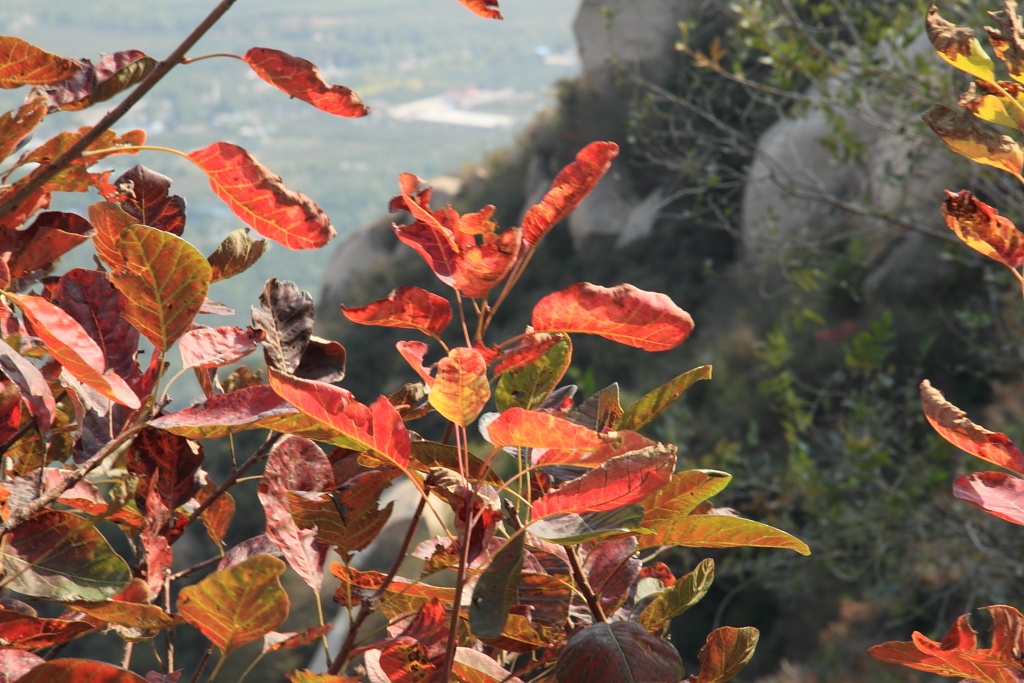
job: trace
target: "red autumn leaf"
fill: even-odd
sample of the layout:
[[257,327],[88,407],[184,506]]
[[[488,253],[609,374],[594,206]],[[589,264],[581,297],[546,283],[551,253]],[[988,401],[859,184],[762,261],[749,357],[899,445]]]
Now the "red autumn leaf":
[[6,443],[11,440],[19,433],[22,418],[21,391],[11,382],[0,379],[0,443]]
[[238,647],[261,638],[281,624],[287,616],[289,602],[279,580],[285,569],[284,562],[269,555],[263,554],[254,556],[227,569],[214,572],[198,583],[181,589],[177,602],[178,610],[183,618],[198,629],[226,655]]
[[951,403],[945,400],[941,392],[933,388],[928,380],[923,380],[920,386],[922,405],[925,416],[937,433],[955,446],[981,459],[1020,474],[1024,474],[1024,456],[1005,434],[990,431],[970,421],[964,412]]
[[120,206],[111,202],[100,202],[88,206],[88,213],[89,219],[96,231],[93,237],[93,241],[97,254],[107,267],[113,269],[121,267],[121,257],[117,244],[123,231],[127,228],[137,223],[136,219],[123,210]]
[[[264,473],[257,490],[257,495],[263,507],[267,521],[266,532],[268,538],[278,546],[287,562],[312,589],[319,596],[327,549],[314,543],[315,532],[307,529],[300,529],[289,508],[287,493],[289,489],[311,487],[307,490],[320,491],[333,489],[333,475],[328,457],[312,441],[289,435],[278,441],[271,450]],[[320,472],[319,483],[313,481],[314,477],[295,477],[296,469],[303,470],[307,468]]]
[[164,351],[188,329],[202,306],[212,278],[210,265],[198,250],[186,241],[170,233],[142,225],[133,225],[123,230],[117,242],[117,249],[121,256],[121,264],[111,275],[112,283],[129,299],[124,315],[136,328],[160,350]]
[[18,683],[80,683],[84,681],[91,683],[147,683],[147,680],[125,669],[97,661],[72,658],[62,658],[47,662],[33,669],[24,676],[18,679]]
[[617,431],[614,439],[610,439],[596,448],[586,448],[578,450],[549,449],[545,450],[537,449],[532,452],[533,464],[542,466],[559,465],[570,465],[584,467],[593,467],[601,464],[615,457],[656,445],[656,442],[632,431]]
[[735,677],[749,661],[753,655],[759,636],[758,629],[751,627],[736,628],[727,626],[716,629],[709,634],[704,645],[698,654],[701,664],[700,672],[697,678],[697,683],[724,683]]
[[503,18],[498,8],[498,0],[460,0],[458,1],[475,14],[484,18],[499,19]]
[[525,214],[522,222],[523,238],[527,245],[535,245],[553,227],[575,209],[582,200],[586,197],[608,169],[619,150],[618,146],[611,142],[594,142],[583,148],[577,155],[575,160],[560,171],[549,190],[537,205],[530,208]]
[[315,534],[316,540],[343,556],[348,556],[365,548],[377,538],[390,517],[394,503],[390,503],[382,509],[377,508],[380,495],[390,484],[390,479],[380,471],[372,470],[354,476],[344,483],[333,496],[322,493],[314,493],[302,491],[288,491],[288,507],[298,527]]
[[319,673],[315,673],[308,670],[296,670],[285,674],[290,683],[361,683],[361,679],[354,678],[347,676]]
[[436,373],[428,398],[431,405],[443,416],[454,423],[464,427],[473,421],[480,413],[490,397],[490,387],[486,374],[486,363],[480,353],[474,349],[458,347],[451,350],[448,356],[438,361]]
[[6,293],[21,309],[32,325],[34,334],[40,338],[52,356],[75,378],[113,401],[132,409],[139,408],[141,404],[138,397],[121,377],[107,369],[103,351],[78,323],[64,311],[41,297]]
[[240,228],[231,232],[208,258],[213,272],[212,278],[214,282],[232,277],[248,269],[258,261],[266,251],[267,245],[266,240],[253,240],[249,235],[250,228]]
[[127,300],[110,282],[106,273],[94,270],[75,268],[62,275],[53,294],[52,301],[76,320],[86,332],[103,350],[107,366],[124,379],[138,393],[149,393],[136,359],[139,345],[139,331],[123,317]]
[[182,197],[168,194],[172,182],[169,177],[137,164],[113,181],[118,192],[122,207],[138,223],[180,236],[184,231],[186,216],[186,203]]
[[3,565],[10,589],[28,595],[57,600],[104,600],[118,593],[128,584],[130,577],[128,566],[112,549],[104,537],[86,520],[69,512],[44,509],[19,526],[10,534]]
[[198,367],[206,368],[223,366],[236,362],[256,349],[258,343],[264,339],[265,335],[262,330],[256,330],[251,327],[245,329],[229,326],[225,327],[192,329],[182,335],[179,341],[179,348],[185,368]]
[[44,95],[51,110],[80,110],[111,98],[144,79],[157,66],[157,61],[137,50],[129,50],[103,55],[95,65],[89,59],[83,59],[78,70],[63,81],[49,84],[35,90]]
[[18,388],[36,422],[44,441],[48,441],[50,437],[50,427],[54,420],[56,412],[56,403],[48,385],[41,372],[24,357],[0,338],[0,372],[8,377]]
[[126,457],[126,469],[140,478],[135,491],[136,502],[143,508],[157,471],[160,471],[158,490],[159,498],[168,509],[173,510],[190,500],[201,487],[195,476],[204,460],[203,450],[199,445],[183,437],[149,427],[139,433],[133,441]]
[[255,47],[248,50],[243,58],[259,77],[291,96],[304,101],[325,112],[339,116],[356,118],[368,115],[370,110],[351,89],[340,85],[330,85],[323,80],[317,67],[312,63],[302,58],[293,56],[282,51],[269,48]]
[[218,438],[244,430],[262,428],[288,433],[299,434],[320,440],[329,440],[334,431],[321,426],[314,420],[300,413],[289,403],[276,394],[269,385],[255,385],[232,391],[212,398],[203,403],[149,421],[151,426],[193,439]]
[[532,325],[537,332],[558,332],[595,334],[620,343],[650,351],[664,351],[679,345],[688,337],[694,326],[691,316],[674,304],[666,295],[644,291],[627,284],[607,288],[587,283],[578,283],[566,289],[550,294],[539,301],[533,309]]
[[79,70],[81,64],[74,60],[57,56],[41,49],[19,38],[11,36],[1,36],[0,41],[0,88],[8,89],[28,85],[44,85],[59,82],[69,77]]
[[114,624],[144,631],[157,631],[165,629],[179,623],[176,618],[155,605],[131,601],[115,600],[103,602],[86,602],[80,601],[68,603],[70,607],[91,617],[100,625],[104,627],[109,624]]
[[[51,190],[82,192],[95,187],[103,194],[107,194],[114,190],[107,179],[109,172],[91,173],[88,169],[104,158],[117,155],[138,153],[138,146],[145,142],[145,133],[140,130],[133,130],[121,136],[110,130],[106,130],[86,148],[90,155],[77,158],[44,183],[43,188]],[[20,157],[14,168],[34,163],[40,166],[18,183],[25,182],[30,180],[46,166],[77,143],[92,128],[87,126],[73,132],[68,131],[60,133]]]
[[[86,480],[82,480],[67,490],[58,498],[58,502],[69,507],[83,511],[90,515],[103,517],[117,523],[133,529],[142,528],[142,516],[138,510],[130,506],[118,506],[107,501],[96,487]],[[60,469],[48,467],[43,470],[47,488],[62,486],[66,483],[67,477],[73,474],[71,470]]]
[[523,241],[521,228],[512,228],[497,235],[486,236],[482,244],[466,247],[456,256],[453,277],[454,287],[464,296],[471,298],[483,298],[497,285],[503,280],[517,261],[521,251]]
[[942,204],[942,210],[949,228],[966,244],[980,253],[1011,268],[1017,268],[1024,264],[1024,234],[1019,231],[1010,220],[1000,215],[996,209],[978,200],[971,192],[964,190],[957,194],[946,191],[946,198]]
[[439,663],[434,662],[423,645],[411,639],[407,639],[401,642],[392,642],[379,649],[371,649],[364,653],[363,662],[369,680],[396,683],[416,683],[433,680],[438,673]]
[[157,468],[152,474],[148,482],[148,490],[140,507],[144,514],[143,526],[139,541],[143,551],[143,568],[140,573],[145,580],[148,592],[147,599],[151,600],[156,598],[165,586],[165,579],[173,564],[173,551],[170,545],[170,538],[172,514],[164,493],[169,486],[162,485],[161,479],[165,478],[170,479],[171,475]]
[[367,325],[413,329],[419,330],[436,338],[441,333],[452,319],[452,309],[448,301],[442,297],[417,287],[398,287],[390,293],[387,298],[378,300],[361,307],[351,307],[341,306],[341,313],[352,322]]
[[1017,683],[1024,673],[1018,654],[1021,646],[1022,614],[1014,608],[1002,604],[984,608],[991,618],[991,647],[980,649],[977,634],[969,620],[969,615],[962,615],[949,630],[941,642],[931,640],[919,632],[913,632],[911,642],[892,641],[869,648],[869,653],[878,660],[944,676],[968,679],[980,683]]
[[32,669],[47,661],[37,655],[13,648],[5,647],[0,647],[0,683],[14,683],[20,679]]
[[329,384],[296,378],[268,369],[270,383],[276,393],[335,436],[347,447],[362,451],[367,451],[397,466],[405,472],[408,465],[411,448],[409,435],[396,409],[382,396],[370,407],[357,402],[349,391]]
[[308,197],[285,187],[281,179],[257,161],[245,149],[226,142],[216,142],[202,149],[191,152],[188,157],[208,175],[213,190],[241,220],[264,236],[292,249],[309,249],[321,247],[337,234],[326,214]]
[[576,479],[570,481],[534,502],[532,508],[532,518],[537,519],[557,514],[596,512],[617,509],[644,499],[653,492],[663,487],[670,479],[675,466],[675,446],[656,445],[642,450],[613,458]]
[[650,634],[637,624],[628,620],[611,623],[597,623],[577,631],[567,643],[558,658],[556,674],[559,683],[618,683],[624,681],[680,681],[683,677],[683,664],[676,648],[668,641]]
[[501,354],[500,360],[494,369],[494,376],[497,377],[505,373],[514,372],[530,366],[538,360],[553,346],[560,341],[567,340],[564,336],[540,333],[526,335],[514,346],[504,350]]
[[[27,139],[45,116],[47,111],[45,104],[40,99],[36,98],[27,102],[16,110],[11,110],[0,116],[0,161],[5,159],[16,151]],[[0,45],[2,45],[4,38],[0,38]],[[0,65],[0,71],[4,68]]]
[[400,354],[418,374],[428,388],[433,384],[433,378],[429,373],[428,369],[424,366],[424,359],[429,349],[428,345],[422,342],[416,341],[400,341],[396,343],[396,348]]
[[11,252],[8,264],[11,276],[20,278],[38,271],[47,272],[52,270],[56,260],[78,245],[87,240],[94,228],[83,218],[75,214],[54,211],[50,211],[38,215],[31,226],[23,230],[0,232],[0,253]]
[[980,508],[995,516],[1019,525],[1024,525],[1024,480],[1001,472],[981,472],[959,477],[953,484],[953,492],[956,497]]
[[[208,535],[218,546],[222,546],[236,508],[234,499],[228,492],[222,492],[201,514],[200,518]],[[213,481],[207,481],[205,485],[195,493],[194,499],[199,504],[203,504],[217,491],[218,487]]]
[[599,434],[593,430],[554,415],[514,407],[507,410],[487,425],[487,436],[491,443],[497,447],[523,447],[568,450],[577,450],[596,449],[604,443]]
[[0,611],[0,639],[5,645],[24,650],[35,650],[65,643],[87,632],[95,630],[91,624],[74,620],[40,618],[23,614],[19,612],[4,609]]

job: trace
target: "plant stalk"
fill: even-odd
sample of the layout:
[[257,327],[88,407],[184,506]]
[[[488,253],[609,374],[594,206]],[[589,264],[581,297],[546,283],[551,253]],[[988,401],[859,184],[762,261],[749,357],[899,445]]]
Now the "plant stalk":
[[573,576],[596,622],[604,622],[608,620],[603,609],[584,572],[577,556],[575,547],[570,546],[565,549],[572,572]]
[[7,216],[33,193],[76,159],[80,157],[85,150],[121,118],[176,66],[182,62],[188,50],[229,10],[236,0],[221,0],[218,4],[169,56],[158,64],[154,70],[127,95],[115,108],[111,110],[73,145],[33,176],[31,180],[0,203],[0,221]]

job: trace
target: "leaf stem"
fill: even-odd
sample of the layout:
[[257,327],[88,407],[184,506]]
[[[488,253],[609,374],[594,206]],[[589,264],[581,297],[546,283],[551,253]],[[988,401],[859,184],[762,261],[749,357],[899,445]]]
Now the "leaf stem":
[[[462,596],[470,563],[469,556],[473,526],[477,520],[477,515],[473,515],[473,502],[474,490],[468,483],[465,487],[464,514],[465,519],[462,537],[462,546],[457,569],[457,575],[453,600],[448,639],[440,681],[446,681],[450,680],[457,645],[458,627]],[[456,426],[456,438],[457,444],[465,444],[468,439],[465,427]],[[460,469],[462,459],[460,456]]]
[[253,661],[249,665],[243,672],[238,679],[236,683],[242,683],[246,678],[258,664],[266,654],[265,652],[261,652],[260,654],[253,658]]
[[190,683],[197,683],[201,674],[203,671],[214,648],[212,643],[206,650],[197,666],[196,670]]
[[602,607],[587,578],[576,554],[576,548],[572,546],[566,546],[566,553],[572,572],[574,579],[578,585],[580,592],[584,598],[596,622],[605,622],[607,618]]
[[182,58],[181,64],[185,65],[208,59],[216,58],[220,57],[237,59],[235,60],[245,61],[243,57],[241,56],[230,53],[212,53],[190,58]]
[[218,563],[222,559],[222,555],[216,555],[187,568],[186,568],[168,576],[169,581],[175,581],[190,575],[195,572]]
[[5,218],[17,207],[47,182],[81,156],[86,149],[119,120],[176,66],[182,62],[187,52],[232,6],[237,0],[221,0],[217,5],[168,57],[157,64],[153,71],[136,86],[118,106],[108,112],[101,120],[51,163],[43,167],[23,186],[0,202],[0,219]]

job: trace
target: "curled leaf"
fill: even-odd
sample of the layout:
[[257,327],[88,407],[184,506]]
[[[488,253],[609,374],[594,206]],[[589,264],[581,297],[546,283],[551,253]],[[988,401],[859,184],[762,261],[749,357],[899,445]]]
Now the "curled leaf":
[[971,29],[957,26],[939,16],[937,7],[933,4],[929,7],[926,20],[926,32],[934,48],[942,59],[956,68],[966,72],[977,78],[988,81],[995,81],[994,62],[984,50]]
[[1024,474],[1024,456],[1005,434],[991,431],[977,425],[968,419],[964,412],[946,400],[940,392],[932,387],[928,380],[923,380],[920,386],[920,392],[924,414],[930,424],[940,435],[955,446],[981,459],[1020,474]]
[[[1003,61],[1011,77],[1018,82],[1024,82],[1024,33],[1016,7],[1016,2],[1005,2],[1005,10],[989,13],[990,17],[996,22],[997,27],[985,27],[989,42],[992,46],[998,58]],[[994,80],[990,78],[985,80]]]
[[617,155],[619,150],[618,145],[612,142],[594,142],[583,148],[577,155],[574,161],[561,170],[555,178],[551,187],[538,204],[530,208],[523,217],[522,225],[524,242],[531,246],[537,244],[544,235],[559,222],[571,213],[589,193],[610,167],[612,161]]
[[933,105],[922,117],[932,130],[955,152],[976,162],[1001,169],[1018,176],[1024,167],[1024,152],[1016,141],[1009,137],[979,127],[976,119],[968,109],[962,109],[958,112],[941,105]]
[[44,95],[49,109],[71,111],[83,109],[111,98],[144,79],[157,66],[157,61],[138,50],[128,50],[105,55],[95,64],[87,59],[83,59],[78,70],[65,80],[38,88],[34,91]]
[[1017,268],[1024,264],[1024,236],[1009,219],[999,215],[997,210],[977,199],[971,192],[964,190],[956,194],[946,191],[946,198],[942,205],[942,210],[949,228],[966,244],[980,253],[1011,268]]
[[302,58],[293,56],[282,51],[269,48],[255,47],[248,50],[243,58],[259,77],[291,96],[304,101],[325,112],[344,117],[362,117],[369,114],[370,110],[351,89],[340,85],[329,85],[323,80],[317,67],[312,63]]
[[351,321],[359,324],[420,330],[432,336],[438,336],[452,319],[452,309],[448,301],[442,297],[417,287],[410,286],[395,289],[385,299],[381,299],[361,307],[347,307],[342,305],[341,310],[344,316]]
[[498,0],[460,0],[458,1],[475,14],[484,18],[499,19],[503,18],[498,8]]
[[188,157],[207,174],[213,190],[241,220],[264,236],[292,249],[311,249],[321,247],[336,235],[335,230],[326,214],[306,195],[288,189],[280,178],[260,163],[241,147],[225,142],[216,142],[204,148],[191,152]]
[[1018,525],[1024,525],[1024,479],[1000,472],[980,472],[959,477],[953,484],[953,494],[958,498],[978,507],[995,516]]

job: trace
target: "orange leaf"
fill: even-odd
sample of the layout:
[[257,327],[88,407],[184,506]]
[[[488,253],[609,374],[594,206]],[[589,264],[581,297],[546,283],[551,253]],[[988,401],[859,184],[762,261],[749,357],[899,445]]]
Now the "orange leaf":
[[112,283],[124,294],[128,302],[124,315],[136,328],[160,350],[164,351],[188,329],[202,306],[212,278],[212,269],[205,257],[188,242],[168,232],[142,225],[133,225],[123,230],[116,246],[121,257],[120,267],[111,274]]
[[597,335],[620,343],[650,351],[664,351],[679,345],[688,337],[694,326],[691,316],[677,306],[665,294],[646,292],[626,283],[607,288],[584,282],[551,294],[540,300],[533,309],[532,326],[539,332],[577,332]]
[[570,465],[584,467],[593,467],[601,464],[612,458],[655,445],[656,442],[632,431],[617,431],[614,438],[596,448],[585,448],[581,450],[540,449],[533,451],[534,464],[542,466],[559,465]]
[[512,228],[487,240],[482,244],[468,247],[457,256],[453,276],[455,288],[463,295],[472,298],[483,298],[492,289],[504,279],[518,258],[522,247],[522,231],[518,228]]
[[482,355],[474,349],[458,347],[451,350],[448,356],[438,361],[436,375],[430,389],[428,401],[442,416],[459,425],[465,427],[477,417],[490,397],[490,387],[486,374],[486,363]]
[[1024,264],[1024,234],[1019,231],[1010,220],[999,215],[996,209],[978,200],[971,192],[964,190],[957,194],[946,191],[946,198],[942,205],[942,210],[949,228],[966,244],[980,253],[1011,268],[1017,268]]
[[0,88],[15,88],[24,85],[44,85],[59,82],[69,77],[79,70],[81,65],[77,61],[52,54],[16,37],[2,36],[0,40]]
[[977,634],[970,624],[969,615],[962,615],[950,629],[941,642],[934,641],[917,632],[912,633],[912,642],[889,642],[869,648],[869,653],[876,659],[944,676],[968,679],[980,683],[1014,683],[1020,680],[1024,670],[1018,656],[1021,646],[1022,614],[1014,608],[1002,604],[984,608],[991,616],[991,648],[979,648]]
[[499,19],[503,18],[498,8],[498,4],[497,0],[458,0],[475,14],[484,18]]
[[76,620],[41,618],[10,610],[4,609],[0,611],[0,640],[7,646],[28,650],[44,648],[65,643],[87,632],[95,630],[91,624]]
[[990,431],[971,422],[963,411],[944,399],[941,392],[933,388],[928,380],[923,380],[920,386],[922,405],[925,416],[937,433],[955,446],[979,458],[1019,474],[1024,474],[1024,456],[1005,434]]
[[270,48],[255,47],[248,50],[243,58],[261,78],[291,96],[304,101],[325,112],[344,117],[362,117],[368,115],[370,111],[353,91],[341,85],[330,85],[323,80],[317,67],[307,60]]
[[[388,585],[381,598],[381,609],[390,619],[399,614],[406,614],[419,611],[430,599],[437,599],[446,604],[452,604],[454,597],[454,589],[411,582],[397,575]],[[335,562],[331,564],[330,572],[342,582],[334,594],[335,601],[346,606],[357,606],[361,604],[363,596],[369,596],[376,592],[384,582],[385,574],[374,571],[360,571]]]
[[347,447],[368,452],[396,465],[406,473],[411,451],[409,435],[396,409],[381,395],[371,408],[357,402],[349,391],[326,383],[301,379],[281,373],[268,368],[270,384],[276,393],[309,417],[344,441]]
[[0,160],[4,159],[14,152],[23,141],[29,136],[46,114],[47,110],[45,105],[38,99],[33,99],[16,110],[10,111],[0,117]]
[[675,466],[675,446],[658,445],[613,458],[576,479],[570,481],[536,501],[532,505],[532,518],[536,519],[557,514],[598,512],[620,508],[643,499],[669,482]]
[[123,266],[121,255],[117,247],[117,243],[123,231],[138,222],[118,205],[111,202],[99,202],[88,206],[88,213],[89,219],[96,231],[93,237],[93,242],[98,256],[109,268],[116,269]]
[[614,142],[594,142],[583,148],[577,155],[575,160],[560,171],[554,180],[550,189],[537,205],[530,208],[525,214],[522,222],[523,238],[527,245],[535,245],[553,227],[575,209],[578,205],[589,193],[608,169],[620,150]]
[[505,411],[487,426],[488,439],[495,447],[523,447],[568,450],[594,450],[605,442],[596,431],[554,415],[513,407]]
[[337,234],[328,217],[308,196],[287,189],[280,178],[256,160],[243,148],[226,142],[216,142],[202,149],[191,152],[188,157],[208,175],[213,190],[241,220],[264,236],[292,249],[309,249],[321,247]]
[[288,598],[280,583],[280,577],[285,571],[285,562],[266,554],[259,553],[227,569],[214,572],[196,584],[182,588],[176,604],[182,617],[198,629],[226,655],[237,647],[261,638],[285,621],[288,610]]
[[19,295],[8,292],[4,294],[14,301],[32,324],[34,334],[40,338],[49,352],[72,376],[113,401],[132,409],[139,408],[141,404],[138,397],[122,378],[107,368],[102,349],[70,315],[41,297],[28,295]]
[[387,298],[378,300],[361,307],[351,307],[341,306],[341,311],[346,318],[355,323],[376,326],[415,329],[435,337],[443,331],[452,318],[452,309],[448,301],[442,297],[417,287],[399,287],[390,293]]
[[727,626],[716,629],[709,634],[699,653],[701,665],[697,683],[724,683],[734,678],[752,657],[759,638],[758,629],[751,627],[736,628]]

